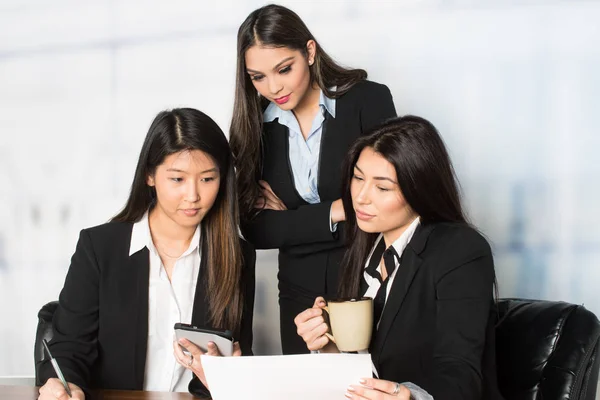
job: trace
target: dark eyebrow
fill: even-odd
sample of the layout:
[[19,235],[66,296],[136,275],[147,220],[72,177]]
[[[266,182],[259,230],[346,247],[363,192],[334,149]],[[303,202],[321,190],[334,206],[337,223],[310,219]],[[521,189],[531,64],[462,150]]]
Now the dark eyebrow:
[[[179,170],[181,169],[172,168],[168,168],[167,170],[168,172],[172,172],[187,173],[187,171]],[[212,172],[217,172],[218,170],[218,168],[217,167],[213,167],[213,168],[202,171],[201,174]]]
[[[398,184],[395,181],[388,177],[373,177],[373,179],[378,180],[386,180],[394,184]],[[357,164],[355,164],[354,168],[356,168],[359,172],[364,174],[364,172],[359,168]]]
[[[295,58],[294,56],[289,56],[291,57],[288,57],[279,62],[273,69],[273,70],[277,70],[280,66],[286,62],[291,60]],[[246,68],[248,69],[245,70],[249,73],[261,74],[261,72],[259,71],[254,70]]]

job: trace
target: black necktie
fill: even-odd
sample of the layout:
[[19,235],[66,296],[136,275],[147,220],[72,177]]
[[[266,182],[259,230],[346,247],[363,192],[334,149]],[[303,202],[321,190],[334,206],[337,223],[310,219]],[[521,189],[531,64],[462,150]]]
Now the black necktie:
[[373,319],[374,332],[380,319],[385,305],[387,288],[390,278],[396,267],[396,259],[398,256],[393,246],[390,246],[383,254],[384,265],[386,269],[387,275],[385,281],[381,282],[381,275],[378,274],[381,285],[375,297],[374,302],[374,321]]

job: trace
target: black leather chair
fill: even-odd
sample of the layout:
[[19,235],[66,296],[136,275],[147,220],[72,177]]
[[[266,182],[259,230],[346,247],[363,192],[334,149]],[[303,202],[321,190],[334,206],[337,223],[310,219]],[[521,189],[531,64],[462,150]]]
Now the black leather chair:
[[35,374],[35,382],[37,387],[41,385],[45,382],[40,382],[38,372],[39,366],[42,362],[47,357],[42,344],[42,339],[46,339],[48,341],[52,338],[53,334],[52,327],[52,319],[55,311],[58,305],[58,301],[53,301],[44,305],[40,310],[38,314],[38,322],[35,341],[34,350]]
[[498,306],[500,318],[496,328],[496,358],[499,387],[504,397],[509,400],[595,400],[600,361],[598,354],[598,346],[600,335],[600,323],[594,314],[582,306],[562,302],[516,299],[500,299]]

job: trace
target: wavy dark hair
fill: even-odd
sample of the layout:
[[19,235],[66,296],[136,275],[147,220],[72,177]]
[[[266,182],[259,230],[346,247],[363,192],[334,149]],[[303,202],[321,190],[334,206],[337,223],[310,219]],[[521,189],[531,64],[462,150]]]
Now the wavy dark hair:
[[[366,70],[360,69],[347,69],[336,63],[322,48],[299,16],[291,10],[283,6],[270,4],[253,11],[240,26],[237,35],[237,63],[234,107],[230,131],[230,143],[236,165],[241,216],[243,220],[250,220],[256,213],[253,205],[260,194],[259,181],[262,168],[262,150],[261,141],[263,112],[269,101],[258,94],[246,70],[245,55],[249,48],[256,45],[267,47],[284,47],[299,51],[307,58],[307,44],[309,40],[315,41],[316,52],[313,65],[309,67],[311,84],[316,84],[328,98],[338,98],[347,92],[353,85],[367,78]],[[338,88],[334,91],[330,89],[334,86]]]
[[243,295],[241,288],[242,253],[238,233],[238,209],[235,178],[235,172],[230,149],[224,133],[210,117],[198,110],[189,108],[180,108],[159,113],[151,124],[140,153],[129,197],[123,210],[114,217],[112,221],[135,223],[141,219],[145,213],[156,204],[156,195],[155,188],[147,185],[147,177],[153,175],[159,165],[163,163],[166,157],[177,152],[189,150],[199,150],[213,158],[218,168],[220,176],[220,188],[214,204],[201,223],[201,240],[202,257],[206,257],[207,293],[210,320],[213,326],[238,332],[241,322],[243,303]]
[[423,225],[440,222],[450,222],[467,223],[460,198],[459,186],[454,169],[444,143],[437,130],[428,120],[414,116],[404,116],[387,121],[356,141],[346,157],[343,169],[342,192],[342,199],[346,216],[346,236],[348,247],[343,260],[339,292],[340,297],[358,297],[361,272],[379,233],[366,233],[358,227],[351,197],[351,183],[354,172],[354,168],[361,153],[366,148],[371,148],[392,164],[395,170],[398,184],[405,200],[415,213],[418,214]]

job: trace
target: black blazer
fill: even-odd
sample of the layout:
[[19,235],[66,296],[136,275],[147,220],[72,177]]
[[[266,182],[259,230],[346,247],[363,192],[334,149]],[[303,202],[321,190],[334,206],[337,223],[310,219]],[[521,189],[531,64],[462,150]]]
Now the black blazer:
[[477,231],[463,224],[440,223],[419,226],[404,251],[377,330],[373,339],[371,349],[372,359],[380,378],[398,382],[413,382],[429,392],[435,400],[458,400],[501,399],[496,381],[494,327],[496,320],[493,293],[495,275],[492,254],[489,244]]
[[368,130],[389,118],[397,116],[389,89],[384,85],[368,81],[363,81],[356,84],[345,94],[336,100],[335,118],[326,113],[322,134],[318,182],[318,190],[321,202],[317,204],[309,204],[299,194],[295,188],[289,157],[288,128],[277,121],[265,123],[262,136],[263,156],[263,169],[261,178],[269,183],[275,193],[286,205],[287,211],[263,210],[252,222],[242,224],[242,233],[258,249],[279,248],[279,273],[280,287],[283,291],[289,285],[302,291],[311,305],[316,295],[335,294],[337,290],[338,267],[344,252],[343,223],[338,224],[338,231],[332,235],[329,224],[331,203],[341,197],[341,167],[351,144]]
[[[133,224],[113,222],[82,230],[59,300],[59,304],[53,319],[54,336],[50,344],[51,352],[58,362],[67,380],[83,388],[88,394],[90,388],[129,390],[143,390],[148,330],[149,255],[147,247],[129,256],[129,251]],[[242,284],[245,300],[241,329],[233,335],[239,342],[244,355],[252,354],[252,327],[255,284],[255,253],[249,244],[241,239],[244,261]],[[192,324],[200,326],[209,324],[205,285],[206,257],[202,256],[192,315]],[[190,392],[202,395],[208,393],[195,375],[189,386]],[[50,363],[46,362],[40,368],[40,378],[42,382],[55,375]],[[202,254],[207,254],[203,247]]]

